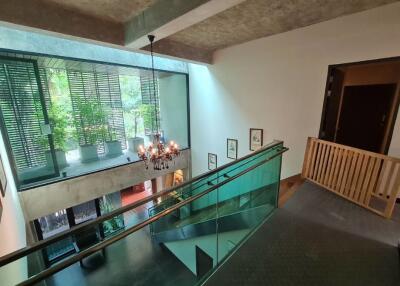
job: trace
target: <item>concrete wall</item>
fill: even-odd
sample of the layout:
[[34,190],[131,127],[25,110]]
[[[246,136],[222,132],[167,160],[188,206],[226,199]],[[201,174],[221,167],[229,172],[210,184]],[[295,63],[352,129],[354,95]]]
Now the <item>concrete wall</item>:
[[[65,38],[61,35],[54,36],[28,30],[23,30],[22,28],[15,26],[10,27],[0,22],[0,49],[12,50],[37,53],[91,60],[150,68],[151,66],[151,59],[149,55],[142,53],[104,46],[99,43],[94,44],[89,42],[84,42]],[[162,57],[155,57],[155,68],[163,70],[181,72],[187,72],[187,63],[180,61]]]
[[[194,176],[207,170],[207,152],[217,153],[219,166],[229,161],[226,157],[226,138],[235,138],[239,140],[239,157],[249,152],[249,128],[264,128],[264,143],[281,138],[290,149],[284,156],[283,178],[299,173],[301,169],[307,136],[317,136],[321,117],[328,65],[342,63],[389,57],[400,56],[400,2],[390,5],[351,15],[281,34],[256,40],[221,50],[215,54],[215,62],[214,66],[189,65],[191,103],[192,172]],[[389,154],[400,158],[400,118],[398,118],[392,140]]]
[[[0,133],[0,153],[5,169],[7,180],[7,184],[5,196],[0,198],[3,208],[0,220],[0,257],[10,253],[26,246],[26,240],[25,223],[18,197],[15,183],[13,179],[2,137]],[[14,285],[26,279],[27,277],[27,262],[25,258],[23,258],[3,267],[0,268],[0,284],[5,286],[8,285]]]
[[151,163],[147,171],[143,162],[139,162],[106,170],[75,178],[24,191],[19,193],[20,200],[23,207],[26,221],[31,221],[42,216],[95,199],[107,194],[119,191],[123,189],[172,172],[179,169],[188,169],[190,160],[190,150],[183,150],[181,154],[170,167],[171,168],[159,171],[153,170]]

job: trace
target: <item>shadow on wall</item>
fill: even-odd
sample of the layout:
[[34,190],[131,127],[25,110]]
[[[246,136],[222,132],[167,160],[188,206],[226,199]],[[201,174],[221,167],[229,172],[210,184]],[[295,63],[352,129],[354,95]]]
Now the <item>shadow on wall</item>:
[[[0,251],[0,256],[3,256],[26,246],[26,241],[25,222],[24,218],[18,197],[8,158],[7,157],[2,136],[0,135],[0,151],[1,159],[3,164],[7,182],[5,190],[5,196],[0,195],[0,199],[3,207],[3,211],[0,218],[0,232],[1,236]],[[14,285],[25,280],[28,276],[27,261],[25,257],[15,262],[0,268],[0,277],[1,285],[7,286],[10,285]],[[4,177],[3,179],[2,184],[4,184]]]

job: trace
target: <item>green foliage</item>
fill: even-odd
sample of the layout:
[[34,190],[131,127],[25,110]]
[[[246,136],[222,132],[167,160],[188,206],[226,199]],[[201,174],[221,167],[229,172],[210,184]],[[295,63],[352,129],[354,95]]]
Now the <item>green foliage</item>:
[[68,115],[63,107],[57,104],[53,103],[48,111],[49,119],[52,128],[52,132],[55,148],[66,152],[66,143],[68,134],[67,133],[67,128],[69,125],[69,120]]
[[89,97],[84,99],[80,98],[76,98],[77,106],[77,110],[79,113],[79,119],[75,119],[74,122],[75,127],[78,131],[78,137],[82,137],[85,145],[95,145],[99,138],[105,138],[107,135],[107,125],[105,122],[107,115],[103,109],[100,102],[95,98]]
[[146,104],[141,104],[139,107],[140,113],[143,119],[143,124],[145,129],[147,129],[152,130],[156,116],[154,105]]
[[[52,136],[54,144],[54,149],[59,150],[66,151],[66,145],[68,133],[67,130],[69,123],[69,118],[63,107],[56,103],[52,103],[50,107],[47,111],[50,125],[51,126]],[[47,136],[40,136],[38,142],[44,149],[49,150],[49,141]],[[43,112],[41,108],[36,108],[37,117],[43,119]],[[35,105],[40,105],[39,103],[35,103]]]
[[141,99],[140,80],[138,76],[128,75],[120,75],[119,77],[121,90],[121,94],[123,109],[124,120],[127,137],[136,137],[140,134],[144,132],[139,107],[141,104]]
[[[122,215],[118,215],[120,216],[113,217],[112,219],[108,220],[103,223],[105,233],[110,233],[119,229],[123,227],[123,219]],[[108,200],[106,196],[100,200],[100,207],[101,213],[105,214],[110,212],[114,210],[112,203]]]
[[106,141],[117,141],[118,139],[118,133],[116,129],[111,127],[112,126],[108,126],[108,130],[107,135],[108,140]]
[[130,75],[120,75],[119,79],[120,79],[121,94],[123,106],[124,119],[125,123],[126,131],[128,137],[134,137],[141,136],[145,135],[145,129],[150,130],[155,126],[156,115],[154,105],[150,104],[142,104],[141,92],[140,85],[140,79],[138,76]]
[[[78,144],[76,140],[76,131],[75,127],[73,123],[72,110],[72,104],[70,95],[69,84],[67,74],[65,69],[54,69],[50,68],[46,70],[48,86],[50,94],[52,106],[55,106],[55,109],[59,109],[61,113],[62,111],[63,122],[68,124],[66,126],[62,124],[65,128],[65,141],[62,148],[65,151],[72,150],[76,149]],[[54,122],[52,123],[53,129],[58,127],[59,123]],[[50,115],[52,113],[58,113],[49,111],[49,114],[50,117],[57,117]],[[56,147],[57,149],[57,142]]]
[[119,77],[121,92],[121,97],[123,104],[123,109],[125,112],[129,112],[133,109],[136,109],[137,107],[141,102],[141,98],[140,93],[141,95],[140,86],[140,81],[138,76],[126,75],[120,75]]

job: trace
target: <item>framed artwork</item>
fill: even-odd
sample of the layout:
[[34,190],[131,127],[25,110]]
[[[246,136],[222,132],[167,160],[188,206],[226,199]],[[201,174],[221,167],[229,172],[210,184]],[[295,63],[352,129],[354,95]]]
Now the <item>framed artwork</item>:
[[5,196],[5,193],[7,185],[7,179],[5,173],[3,162],[1,156],[0,158],[0,190],[3,197]]
[[212,153],[208,153],[208,170],[213,170],[217,168],[217,155]]
[[229,139],[228,137],[227,142],[227,157],[231,159],[237,159],[238,151],[238,140],[234,139]]
[[182,183],[183,183],[184,179],[182,170],[178,170],[173,173],[173,186],[176,186]]
[[263,145],[263,129],[250,128],[249,141],[249,147],[251,151],[254,151],[262,147]]

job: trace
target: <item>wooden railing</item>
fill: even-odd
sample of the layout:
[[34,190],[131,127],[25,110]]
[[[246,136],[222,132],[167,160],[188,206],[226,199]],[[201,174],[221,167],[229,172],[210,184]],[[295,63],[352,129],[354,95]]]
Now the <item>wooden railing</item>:
[[302,173],[302,177],[311,181],[351,201],[387,218],[391,217],[396,199],[400,191],[400,159],[322,140],[314,138],[308,138]]

